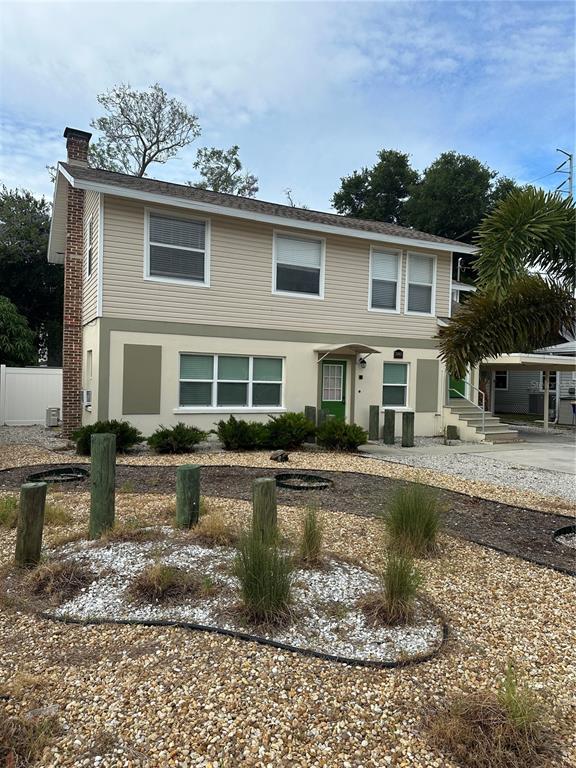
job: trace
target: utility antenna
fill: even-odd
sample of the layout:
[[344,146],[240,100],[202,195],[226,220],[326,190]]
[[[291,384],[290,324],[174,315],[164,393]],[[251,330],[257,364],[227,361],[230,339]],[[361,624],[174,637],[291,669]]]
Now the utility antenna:
[[566,158],[555,170],[555,172],[561,173],[566,175],[566,178],[557,186],[556,191],[560,192],[571,198],[573,197],[573,154],[561,149],[557,149],[557,151],[566,156]]

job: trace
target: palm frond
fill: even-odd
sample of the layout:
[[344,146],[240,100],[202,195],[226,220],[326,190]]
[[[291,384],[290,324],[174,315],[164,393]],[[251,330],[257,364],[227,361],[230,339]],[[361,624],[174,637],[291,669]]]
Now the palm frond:
[[494,292],[478,291],[456,312],[448,327],[441,329],[438,335],[439,355],[452,375],[463,378],[468,365],[475,366],[486,358],[517,352],[530,352],[535,349],[557,343],[559,334],[576,331],[576,300],[568,289],[562,285],[552,284],[538,275],[523,275],[512,280],[505,296],[501,297]]
[[475,262],[479,277],[478,284],[481,288],[491,291],[497,296],[503,296],[513,281],[528,270],[542,271],[552,280],[573,291],[576,283],[575,249],[576,211],[572,198],[562,198],[559,194],[528,187],[508,195],[483,221],[479,228],[476,243],[479,248],[479,255]]

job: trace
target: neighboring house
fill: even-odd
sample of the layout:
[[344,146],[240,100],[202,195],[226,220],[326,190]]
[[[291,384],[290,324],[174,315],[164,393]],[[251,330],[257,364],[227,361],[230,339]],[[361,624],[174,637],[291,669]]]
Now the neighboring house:
[[[492,380],[494,396],[494,413],[505,413],[541,415],[544,409],[544,383],[542,371],[510,369],[492,371]],[[551,370],[549,380],[549,405],[550,417],[562,424],[569,424],[573,423],[572,402],[576,400],[576,366],[571,370]],[[576,341],[570,341],[565,343],[537,350],[535,354],[559,356],[570,362],[576,356]]]
[[[447,388],[445,369],[438,358],[435,339],[439,316],[450,317],[453,290],[451,276],[452,251],[474,252],[470,245],[381,222],[360,220],[89,168],[87,157],[90,134],[66,128],[68,162],[58,164],[48,259],[65,268],[63,421],[65,435],[82,423],[108,418],[127,419],[148,434],[159,425],[184,421],[208,429],[228,414],[265,421],[269,415],[312,405],[368,427],[370,405],[396,409],[399,418],[404,410],[414,410],[416,435],[439,435],[446,423],[459,422],[444,405]],[[470,381],[462,382],[462,393],[474,391],[478,379],[474,371]]]

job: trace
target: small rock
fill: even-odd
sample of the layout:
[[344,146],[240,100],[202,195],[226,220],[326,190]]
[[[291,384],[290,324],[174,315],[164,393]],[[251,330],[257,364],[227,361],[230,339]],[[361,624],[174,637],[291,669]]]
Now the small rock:
[[289,460],[289,456],[287,452],[283,450],[277,450],[272,452],[270,456],[270,460],[278,462],[286,462]]

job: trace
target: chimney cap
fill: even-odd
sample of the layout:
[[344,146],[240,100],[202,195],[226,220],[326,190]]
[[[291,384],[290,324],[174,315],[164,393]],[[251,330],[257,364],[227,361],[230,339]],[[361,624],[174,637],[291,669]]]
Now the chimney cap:
[[89,142],[92,136],[92,133],[69,127],[66,127],[63,135],[66,138],[75,138],[82,139]]

